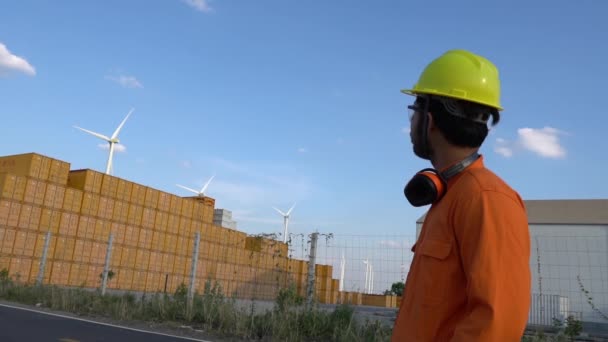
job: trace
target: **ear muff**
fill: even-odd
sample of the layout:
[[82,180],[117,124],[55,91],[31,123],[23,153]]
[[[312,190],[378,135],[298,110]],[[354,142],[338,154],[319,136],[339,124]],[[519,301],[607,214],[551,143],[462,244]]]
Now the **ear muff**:
[[440,200],[444,196],[447,191],[447,181],[461,172],[481,156],[476,152],[441,173],[434,169],[430,168],[424,169],[418,172],[406,185],[404,189],[404,194],[408,201],[414,206],[418,207],[432,204]]
[[435,202],[441,199],[445,194],[447,187],[447,183],[437,171],[429,168],[420,171],[408,182],[404,189],[404,194],[410,204],[416,207],[424,206]]

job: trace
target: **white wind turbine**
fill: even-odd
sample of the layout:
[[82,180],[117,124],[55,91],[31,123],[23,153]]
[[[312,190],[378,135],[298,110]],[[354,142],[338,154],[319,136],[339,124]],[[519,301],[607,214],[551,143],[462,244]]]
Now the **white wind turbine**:
[[134,110],[135,109],[131,109],[127,115],[120,124],[114,132],[110,138],[106,136],[77,126],[73,126],[78,129],[101,139],[109,143],[109,152],[107,164],[105,173],[109,175],[113,169],[113,156],[116,144],[120,143],[118,136],[122,128],[129,117]]
[[342,254],[341,265],[340,276],[339,291],[343,291],[344,287],[344,283],[345,265],[346,261],[345,260],[344,251]]
[[285,213],[278,209],[274,207],[272,208],[274,209],[280,214],[283,216],[284,220],[284,232],[283,237],[284,235],[284,241],[282,242],[286,243],[287,242],[287,238],[288,226],[290,215],[292,211],[296,204],[295,202],[290,209]]
[[205,196],[205,192],[207,189],[209,185],[215,176],[216,175],[214,175],[210,177],[210,178],[204,185],[201,189],[200,191],[195,190],[188,187],[183,186],[179,184],[176,184],[177,186],[194,193],[198,196],[200,197],[204,197]]
[[366,265],[365,276],[365,280],[364,293],[368,293],[369,278],[370,264],[368,259],[367,259],[362,262]]

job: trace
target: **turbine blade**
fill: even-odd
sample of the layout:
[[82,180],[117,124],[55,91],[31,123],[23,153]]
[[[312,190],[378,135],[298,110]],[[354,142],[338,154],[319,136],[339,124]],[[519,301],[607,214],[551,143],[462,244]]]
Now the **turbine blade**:
[[73,126],[76,128],[82,131],[92,135],[108,142],[110,141],[110,137],[109,139],[107,136],[88,130],[77,126]]
[[288,211],[286,215],[290,215],[291,212],[294,208],[296,204],[295,202],[290,209]]
[[199,193],[198,191],[184,186],[177,184],[176,185],[181,188],[192,192],[196,194],[200,194]]
[[271,207],[274,209],[280,214],[283,216],[287,216],[285,213],[275,207]]
[[204,194],[209,185],[215,176],[214,174],[206,183],[203,187],[200,192],[202,194]]
[[131,109],[127,115],[120,124],[117,128],[115,132],[113,133],[112,138],[112,139],[116,139],[117,138],[120,131],[131,114],[134,110],[135,109]]

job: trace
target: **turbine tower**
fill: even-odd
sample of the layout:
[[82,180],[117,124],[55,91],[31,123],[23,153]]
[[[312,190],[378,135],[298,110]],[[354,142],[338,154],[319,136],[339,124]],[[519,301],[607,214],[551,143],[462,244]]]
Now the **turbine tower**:
[[284,235],[284,241],[282,242],[286,243],[287,242],[287,238],[288,226],[290,215],[292,211],[296,204],[295,202],[290,209],[285,213],[282,211],[274,207],[272,208],[274,209],[280,214],[283,216],[284,220],[284,232],[283,237]]
[[339,291],[343,291],[344,287],[344,282],[345,264],[346,260],[345,262],[344,251],[342,254],[341,264],[340,279],[339,287]]
[[366,265],[365,276],[365,280],[364,293],[368,294],[369,276],[370,264],[368,260],[369,259],[367,259],[362,262]]
[[203,197],[205,196],[205,192],[207,189],[209,185],[215,176],[216,175],[214,175],[210,177],[210,178],[204,185],[201,189],[200,191],[195,190],[188,187],[183,186],[179,184],[175,184],[179,187],[194,193],[199,197]]
[[74,127],[86,133],[90,134],[103,140],[109,143],[109,152],[106,169],[105,173],[110,175],[113,169],[113,156],[116,144],[120,143],[118,136],[122,128],[129,117],[134,110],[135,109],[131,109],[127,115],[120,124],[114,132],[110,138],[106,136],[74,125]]

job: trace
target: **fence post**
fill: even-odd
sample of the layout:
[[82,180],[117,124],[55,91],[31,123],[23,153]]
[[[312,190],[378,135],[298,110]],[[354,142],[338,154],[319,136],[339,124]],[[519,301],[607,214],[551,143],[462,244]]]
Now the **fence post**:
[[114,233],[110,232],[108,242],[103,272],[102,277],[102,281],[101,296],[105,295],[107,286],[108,275],[109,271],[109,266],[111,258],[111,254],[113,241],[113,234]]
[[195,290],[196,274],[199,249],[200,234],[198,231],[195,235],[194,248],[192,256],[191,268],[190,277],[190,281],[188,295],[188,308],[191,309],[193,301],[193,297]]
[[315,286],[316,252],[317,248],[318,232],[315,232],[310,235],[311,239],[310,253],[309,258],[308,272],[307,287],[307,301],[306,305],[308,310],[312,308],[315,292]]
[[45,241],[42,254],[38,273],[36,281],[37,285],[42,285],[44,278],[45,269],[49,245],[51,236],[51,232],[47,231],[45,238]]

